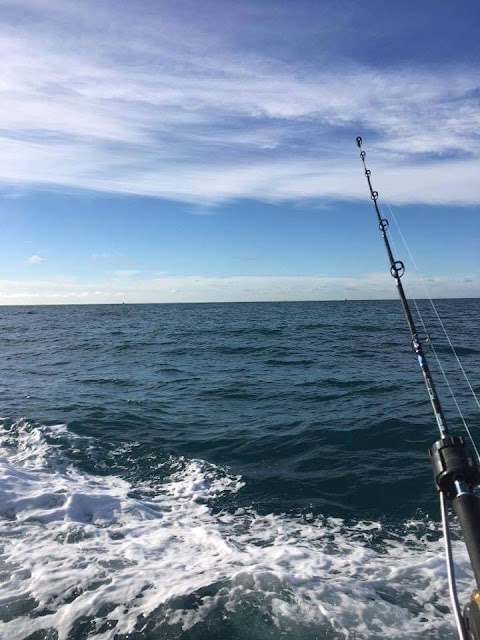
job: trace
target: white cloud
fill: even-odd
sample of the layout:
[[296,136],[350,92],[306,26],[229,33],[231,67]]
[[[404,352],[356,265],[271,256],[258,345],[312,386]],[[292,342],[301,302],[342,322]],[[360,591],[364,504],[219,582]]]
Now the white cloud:
[[124,254],[120,252],[107,252],[103,252],[93,253],[91,257],[92,262],[102,264],[109,265],[117,263],[124,259]]
[[115,278],[119,279],[132,278],[140,274],[141,272],[140,270],[130,269],[119,269],[112,272],[112,276]]
[[[335,69],[320,62],[315,70],[299,63],[286,69],[265,56],[237,50],[218,33],[176,21],[167,15],[149,17],[148,22],[129,13],[121,19],[98,8],[80,12],[72,3],[24,2],[24,6],[43,12],[43,19],[29,29],[16,24],[0,27],[1,92],[0,97],[0,181],[10,185],[34,185],[155,196],[210,205],[234,198],[258,198],[272,201],[306,198],[365,198],[365,186],[359,162],[355,160],[354,135],[365,133],[367,150],[378,170],[376,185],[391,201],[471,204],[480,203],[480,156],[479,145],[478,70],[464,65],[431,69],[405,66],[382,71],[344,61]],[[65,38],[63,21],[75,19],[79,29]]]
[[42,263],[45,262],[45,258],[43,258],[39,255],[37,254],[35,254],[28,258],[27,263],[27,264],[32,265],[37,265]]
[[[388,273],[371,273],[356,277],[300,276],[252,276],[208,277],[196,275],[186,276],[165,276],[153,278],[135,279],[128,277],[88,281],[60,278],[49,280],[0,280],[0,304],[52,304],[97,303],[101,297],[101,303],[135,302],[216,302],[249,301],[317,300],[370,299],[394,298],[396,294],[392,278]],[[480,297],[480,279],[470,274],[457,274],[452,276],[436,277],[427,283],[431,297]],[[410,274],[407,293],[413,297],[422,298],[426,297],[424,286],[416,276]]]

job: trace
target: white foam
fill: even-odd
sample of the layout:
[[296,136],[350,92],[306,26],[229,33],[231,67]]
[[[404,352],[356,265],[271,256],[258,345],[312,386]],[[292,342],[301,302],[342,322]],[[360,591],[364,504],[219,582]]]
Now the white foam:
[[[90,636],[103,640],[134,632],[137,624],[155,613],[158,625],[178,625],[183,631],[193,627],[220,610],[223,616],[244,616],[246,611],[258,611],[287,638],[300,637],[306,628],[316,629],[319,637],[360,639],[389,637],[407,640],[416,637],[454,638],[451,615],[445,615],[448,601],[442,543],[430,534],[437,526],[413,522],[405,523],[406,538],[382,530],[380,523],[358,522],[350,525],[337,518],[298,518],[275,515],[260,516],[252,510],[239,509],[234,513],[213,513],[210,502],[226,492],[237,493],[243,486],[241,479],[200,460],[182,461],[181,469],[153,489],[148,485],[141,500],[131,497],[132,485],[117,477],[97,477],[79,472],[46,436],[55,434],[74,439],[64,427],[35,427],[21,421],[8,431],[3,430],[0,465],[0,531],[3,541],[0,568],[4,580],[0,587],[0,637],[22,640],[37,630],[54,628],[60,640],[66,640],[76,620],[94,618],[97,631]],[[465,593],[471,585],[465,552],[459,544],[457,551]],[[194,606],[185,601],[196,593]]]

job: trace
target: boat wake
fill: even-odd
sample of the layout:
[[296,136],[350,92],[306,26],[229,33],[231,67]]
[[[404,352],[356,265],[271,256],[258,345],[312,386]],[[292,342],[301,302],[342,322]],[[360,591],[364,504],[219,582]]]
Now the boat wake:
[[[0,531],[1,535],[0,636],[19,640],[49,638],[59,640],[97,639],[196,638],[207,632],[211,638],[384,638],[387,630],[390,638],[454,638],[454,628],[450,615],[442,544],[436,524],[427,520],[403,523],[400,530],[386,527],[378,522],[347,522],[338,518],[257,514],[254,509],[236,508],[234,499],[244,486],[241,478],[202,460],[172,459],[157,463],[168,468],[168,473],[159,472],[153,480],[128,481],[116,475],[86,473],[73,462],[78,449],[95,451],[96,441],[71,434],[64,425],[46,427],[25,421],[4,422],[0,429]],[[461,587],[467,592],[471,579],[463,544],[455,550]],[[229,494],[228,508],[224,499]]]

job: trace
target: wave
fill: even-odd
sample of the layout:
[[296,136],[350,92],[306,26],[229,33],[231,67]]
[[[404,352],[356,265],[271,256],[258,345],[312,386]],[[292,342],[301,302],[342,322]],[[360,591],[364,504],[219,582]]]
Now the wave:
[[[454,638],[453,626],[448,611],[446,577],[437,525],[426,520],[406,522],[394,530],[379,522],[352,522],[332,517],[260,515],[252,508],[235,508],[235,496],[245,487],[242,478],[199,459],[173,458],[163,461],[168,470],[144,480],[127,481],[115,475],[94,475],[81,470],[71,460],[77,450],[98,447],[95,439],[76,436],[63,425],[43,426],[22,420],[2,423],[0,455],[0,532],[4,543],[0,558],[3,582],[0,588],[0,635],[18,640],[37,638],[117,640],[163,637],[300,638],[385,638]],[[470,584],[466,554],[457,548],[464,591]],[[135,446],[130,444],[118,448],[118,456]],[[231,496],[228,509],[222,504],[225,495]]]
[[296,359],[294,358],[288,359],[272,358],[266,360],[265,364],[272,366],[308,366],[312,365],[316,363],[316,361],[312,359]]

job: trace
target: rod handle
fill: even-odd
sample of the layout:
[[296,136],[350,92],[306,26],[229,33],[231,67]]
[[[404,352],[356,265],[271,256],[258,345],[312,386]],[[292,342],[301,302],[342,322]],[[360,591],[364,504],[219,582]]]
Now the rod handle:
[[460,524],[474,574],[478,589],[480,589],[480,500],[473,492],[465,492],[457,496],[453,501],[453,506]]

